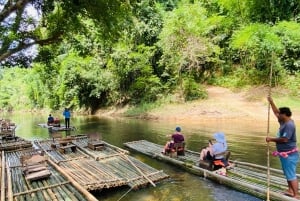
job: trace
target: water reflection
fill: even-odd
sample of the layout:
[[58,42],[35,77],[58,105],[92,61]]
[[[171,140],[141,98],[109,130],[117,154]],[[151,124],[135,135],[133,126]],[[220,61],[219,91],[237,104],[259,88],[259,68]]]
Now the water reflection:
[[[66,132],[62,132],[63,135],[76,134],[101,133],[103,140],[120,147],[124,148],[123,143],[130,141],[144,139],[160,144],[164,144],[167,139],[166,135],[172,133],[177,125],[181,126],[187,142],[187,148],[198,152],[202,147],[206,146],[213,133],[217,131],[225,131],[228,142],[229,148],[232,153],[232,159],[236,160],[256,163],[262,165],[266,165],[266,151],[267,147],[265,141],[267,122],[256,122],[244,120],[204,120],[200,122],[182,122],[178,121],[174,122],[148,121],[129,119],[118,119],[100,118],[93,116],[78,116],[71,119],[71,126],[75,126],[76,130],[70,133]],[[135,157],[157,169],[163,170],[170,176],[169,180],[161,182],[155,187],[150,186],[147,188],[137,191],[132,191],[127,188],[109,190],[105,190],[95,193],[100,200],[109,201],[115,201],[120,199],[126,201],[150,201],[163,200],[206,201],[221,200],[236,201],[243,200],[255,201],[260,200],[245,194],[243,194],[209,181],[203,178],[192,175],[168,164],[165,164],[143,155],[136,153],[132,153]],[[47,129],[36,126],[40,123],[44,123],[48,115],[24,114],[7,114],[1,118],[9,118],[17,124],[16,134],[27,139],[44,139],[49,137],[49,133]],[[279,161],[276,157],[271,157],[270,162],[272,168],[279,168]],[[278,127],[277,122],[272,122],[270,135],[274,134]]]

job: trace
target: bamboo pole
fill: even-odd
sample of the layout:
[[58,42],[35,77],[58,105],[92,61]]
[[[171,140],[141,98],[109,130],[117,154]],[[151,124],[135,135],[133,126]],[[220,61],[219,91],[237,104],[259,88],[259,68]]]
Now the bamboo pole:
[[129,158],[126,154],[122,153],[121,157],[125,158],[141,175],[146,179],[149,181],[152,186],[156,187],[156,186],[153,181],[149,178],[148,179],[147,175],[144,174],[131,160],[130,158],[129,160]]
[[6,167],[7,171],[7,192],[8,196],[7,194],[8,201],[13,201],[13,193],[12,189],[11,176],[10,168],[9,167],[7,163]]
[[[267,201],[270,201],[270,183],[270,144],[268,141],[267,146]],[[272,78],[273,63],[274,53],[272,53],[272,61],[270,69],[269,80],[269,88],[268,95],[270,98],[271,94]],[[270,110],[271,106],[269,102],[268,107],[268,115],[267,132],[267,137],[269,137],[270,133]]]
[[44,186],[43,187],[39,187],[34,189],[29,190],[18,193],[15,193],[14,196],[17,196],[26,194],[33,193],[39,191],[45,190],[57,187],[63,185],[70,183],[70,181],[64,181],[66,182],[62,182],[57,184],[50,185],[44,184]]
[[95,197],[84,188],[80,185],[71,177],[60,167],[50,159],[50,160],[47,161],[58,171],[70,181],[74,187],[82,193],[87,199],[87,200],[92,201],[98,201]]
[[1,165],[2,163],[1,168],[2,168],[1,171],[1,201],[5,201],[5,158],[4,151],[2,151],[2,161]]

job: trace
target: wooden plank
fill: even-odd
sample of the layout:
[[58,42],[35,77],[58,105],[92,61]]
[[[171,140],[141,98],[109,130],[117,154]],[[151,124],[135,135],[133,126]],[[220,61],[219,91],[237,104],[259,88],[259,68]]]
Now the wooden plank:
[[47,167],[46,167],[42,165],[42,166],[31,168],[27,168],[24,170],[25,174],[29,174],[33,172],[38,172],[43,170],[47,170]]
[[42,179],[50,177],[51,173],[48,169],[40,171],[37,172],[33,172],[29,174],[26,175],[25,178],[30,181]]
[[76,152],[76,145],[70,144],[71,145],[62,146],[58,148],[60,153],[65,153],[67,149],[71,149],[72,152]]

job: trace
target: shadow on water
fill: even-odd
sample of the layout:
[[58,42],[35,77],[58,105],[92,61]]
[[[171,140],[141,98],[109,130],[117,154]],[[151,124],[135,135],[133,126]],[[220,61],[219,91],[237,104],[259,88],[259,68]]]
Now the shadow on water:
[[[125,142],[143,139],[160,144],[164,144],[169,139],[165,136],[172,133],[177,125],[181,126],[186,139],[187,148],[198,152],[202,147],[206,146],[213,133],[217,131],[221,131],[225,132],[230,150],[232,153],[232,159],[236,160],[256,163],[262,165],[266,165],[266,151],[267,147],[265,142],[266,130],[266,122],[253,122],[241,120],[218,120],[202,121],[196,124],[183,123],[179,121],[175,122],[146,121],[142,120],[126,119],[113,118],[113,119],[90,116],[77,116],[71,118],[71,126],[75,126],[76,130],[69,132],[62,132],[62,136],[95,133],[100,133],[103,140],[116,146],[124,148],[123,143]],[[201,177],[196,176],[185,172],[180,169],[169,164],[164,163],[138,153],[132,153],[133,156],[159,170],[162,170],[170,176],[170,179],[161,182],[155,187],[150,186],[146,188],[136,191],[125,187],[116,189],[104,190],[95,193],[99,200],[110,201],[115,201],[120,199],[124,201],[167,201],[172,200],[177,201],[215,201],[219,200],[236,201],[256,201],[261,200],[256,198],[230,189]],[[47,129],[36,126],[40,123],[44,123],[48,115],[16,114],[11,114],[4,117],[13,120],[17,125],[16,134],[27,139],[44,139],[49,137],[49,133]],[[280,168],[278,159],[274,157],[270,158],[271,167]],[[278,127],[275,121],[271,126],[271,136],[275,133]]]

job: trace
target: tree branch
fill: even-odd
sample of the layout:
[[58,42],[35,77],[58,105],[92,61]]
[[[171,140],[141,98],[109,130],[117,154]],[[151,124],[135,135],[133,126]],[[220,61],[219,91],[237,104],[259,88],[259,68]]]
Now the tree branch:
[[21,43],[15,48],[7,50],[7,51],[0,55],[0,62],[4,60],[14,54],[20,51],[28,48],[34,45],[38,45],[42,46],[47,45],[52,43],[57,42],[61,40],[62,32],[60,32],[53,36],[53,37],[41,40],[34,40],[33,42],[27,43]]
[[[0,22],[2,22],[13,12],[19,9],[23,8],[30,2],[32,1],[29,0],[20,0],[18,1],[14,4],[13,5],[5,6],[3,10],[0,14]],[[11,2],[9,1],[8,0],[6,5],[7,5]]]

